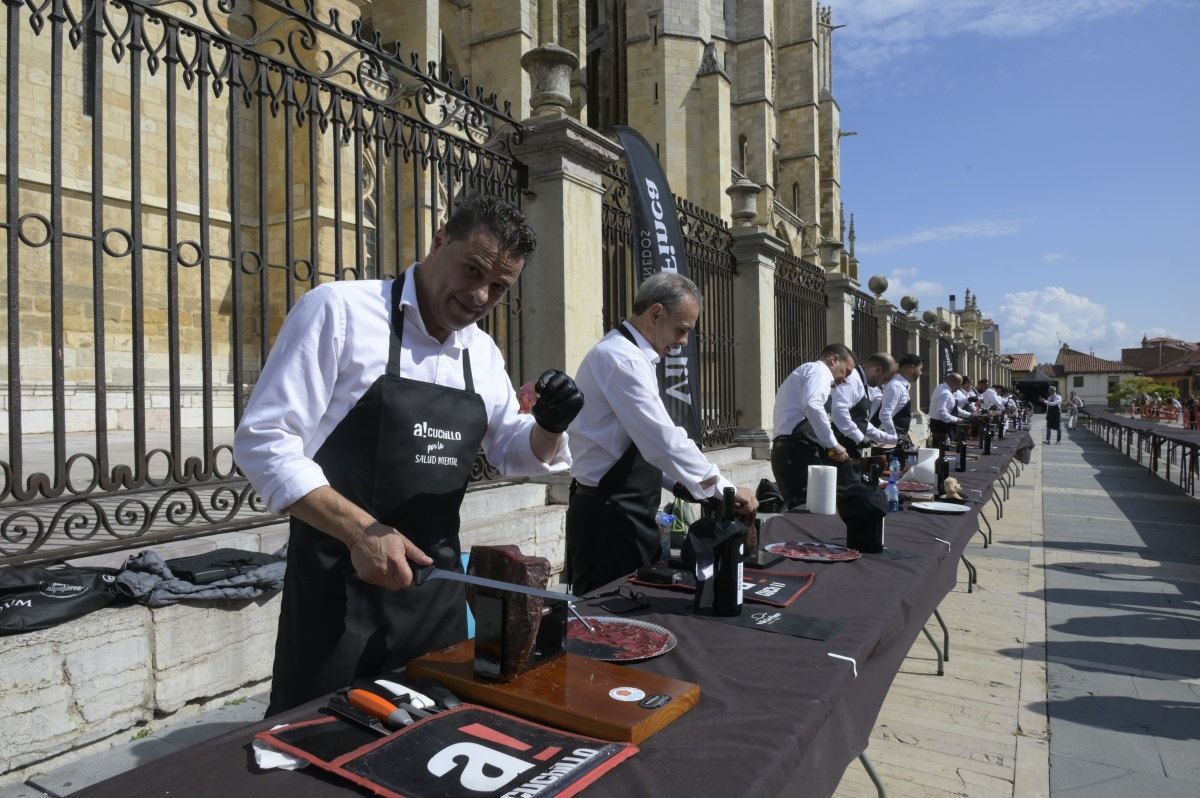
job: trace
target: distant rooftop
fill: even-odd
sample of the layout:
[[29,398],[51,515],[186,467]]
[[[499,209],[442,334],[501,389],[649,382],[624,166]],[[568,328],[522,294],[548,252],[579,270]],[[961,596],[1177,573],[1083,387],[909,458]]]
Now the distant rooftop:
[[1011,372],[1032,372],[1036,363],[1036,355],[1033,353],[1011,353],[1004,356],[1013,358],[1010,368]]
[[1102,373],[1136,373],[1139,369],[1117,361],[1103,359],[1091,354],[1071,349],[1064,344],[1057,357],[1055,365],[1061,368],[1060,374]]

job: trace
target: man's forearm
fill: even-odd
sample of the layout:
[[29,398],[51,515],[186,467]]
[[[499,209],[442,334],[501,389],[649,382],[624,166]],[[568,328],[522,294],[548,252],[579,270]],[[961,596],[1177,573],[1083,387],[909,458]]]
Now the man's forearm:
[[530,443],[531,449],[535,456],[544,463],[549,463],[557,454],[561,443],[562,433],[551,433],[536,423],[530,430]]
[[376,520],[370,514],[343,496],[333,488],[326,485],[312,491],[287,508],[286,512],[324,533],[348,545],[360,531]]

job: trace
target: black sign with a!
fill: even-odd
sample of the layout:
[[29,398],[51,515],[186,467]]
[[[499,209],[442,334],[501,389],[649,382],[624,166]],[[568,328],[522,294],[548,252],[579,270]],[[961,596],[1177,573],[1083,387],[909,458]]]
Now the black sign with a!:
[[347,726],[344,737],[348,744],[340,753],[331,738],[342,723],[336,719],[304,722],[258,735],[272,746],[298,756],[387,798],[561,798],[574,795],[639,750],[633,745],[596,740],[541,726],[481,707],[467,705],[444,712],[364,745],[359,731]]

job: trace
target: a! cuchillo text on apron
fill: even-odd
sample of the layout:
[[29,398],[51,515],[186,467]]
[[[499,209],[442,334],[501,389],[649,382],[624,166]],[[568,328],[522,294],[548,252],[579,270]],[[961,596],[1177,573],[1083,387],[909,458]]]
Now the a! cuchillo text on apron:
[[413,457],[414,463],[420,465],[454,467],[459,466],[459,460],[457,456],[446,453],[447,442],[458,442],[462,440],[462,432],[451,429],[443,429],[432,426],[428,422],[422,421],[413,425],[413,438],[420,439],[425,448],[424,452],[420,451],[420,445],[416,446],[418,450]]

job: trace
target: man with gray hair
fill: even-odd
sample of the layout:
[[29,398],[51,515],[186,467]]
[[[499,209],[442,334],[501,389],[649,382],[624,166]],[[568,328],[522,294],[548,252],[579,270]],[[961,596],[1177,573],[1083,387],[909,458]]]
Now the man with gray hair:
[[[671,348],[685,346],[699,316],[702,298],[694,282],[679,274],[663,272],[644,279],[635,297],[632,316],[608,333],[582,360],[575,380],[588,401],[569,429],[574,475],[566,524],[568,582],[579,596],[662,558],[655,516],[663,488],[672,489],[677,483],[694,497],[720,498],[725,487],[733,487],[669,415],[659,393],[656,365]],[[758,504],[749,488],[737,490],[737,509],[744,514],[753,513]]]

